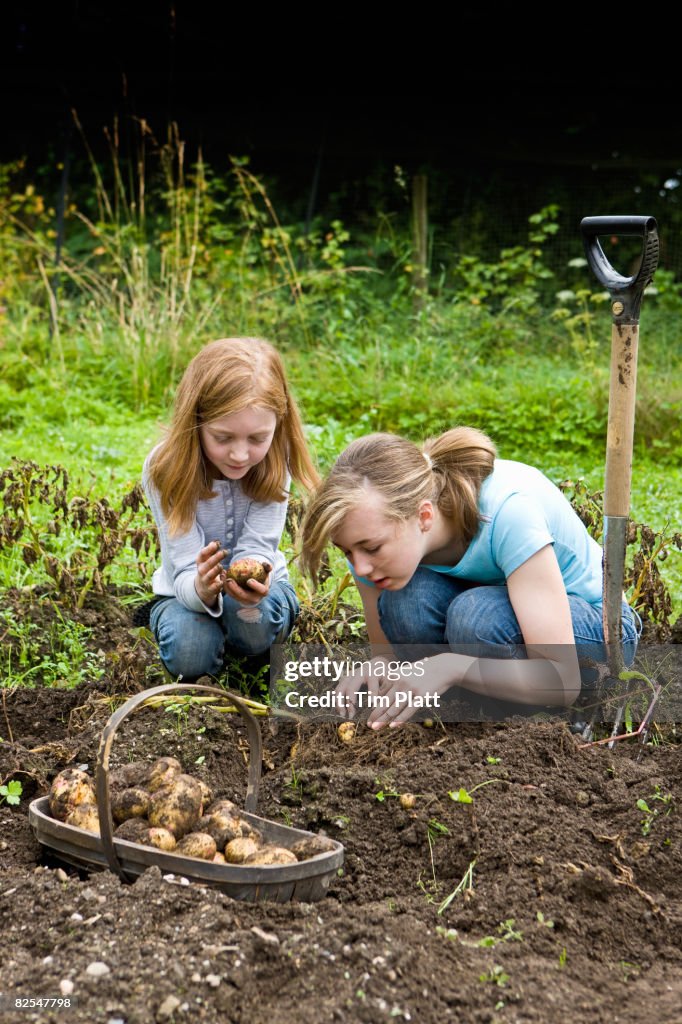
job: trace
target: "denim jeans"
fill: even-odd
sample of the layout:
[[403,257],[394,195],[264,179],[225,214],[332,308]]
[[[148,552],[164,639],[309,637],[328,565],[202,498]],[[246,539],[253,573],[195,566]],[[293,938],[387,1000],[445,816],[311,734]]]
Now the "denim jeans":
[[[474,656],[506,658],[526,656],[521,631],[510,601],[507,587],[467,583],[420,566],[406,587],[396,591],[382,591],[378,602],[380,621],[384,633],[391,644],[414,645],[415,660],[435,652],[433,645],[449,647]],[[606,659],[601,608],[596,608],[580,597],[568,595],[578,660],[604,663]],[[642,623],[627,603],[623,601],[622,618],[623,656],[626,665],[631,665],[634,659]],[[595,673],[588,668],[583,674],[583,682],[588,685]]]
[[244,606],[228,595],[223,595],[223,611],[220,618],[189,610],[174,597],[163,598],[155,603],[150,613],[150,627],[159,645],[161,659],[171,675],[193,678],[206,674],[216,676],[221,673],[226,649],[236,655],[252,656],[266,652],[274,643],[283,643],[291,631],[299,611],[299,604],[292,586],[287,579],[273,583],[267,596],[256,606]]

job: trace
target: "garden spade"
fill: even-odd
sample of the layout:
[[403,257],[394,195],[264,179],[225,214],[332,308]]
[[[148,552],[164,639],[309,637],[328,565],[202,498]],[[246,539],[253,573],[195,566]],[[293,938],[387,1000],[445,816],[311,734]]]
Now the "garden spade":
[[[611,300],[612,330],[607,437],[604,488],[603,622],[609,672],[612,679],[617,680],[624,667],[621,643],[623,585],[631,486],[640,308],[644,291],[653,278],[658,263],[659,245],[656,219],[649,216],[607,216],[582,218],[581,229],[587,260],[598,281],[608,292]],[[642,256],[638,271],[631,277],[622,276],[612,267],[601,246],[599,236],[617,236],[634,235],[642,237]],[[620,714],[612,735],[617,732]]]

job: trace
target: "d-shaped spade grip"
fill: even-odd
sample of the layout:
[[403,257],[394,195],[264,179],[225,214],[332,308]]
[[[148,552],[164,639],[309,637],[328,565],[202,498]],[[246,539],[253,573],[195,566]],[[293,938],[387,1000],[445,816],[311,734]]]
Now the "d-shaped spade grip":
[[[586,256],[592,271],[599,282],[610,294],[612,303],[613,324],[638,324],[643,291],[652,280],[658,264],[659,244],[656,218],[648,216],[607,216],[582,218],[581,229]],[[623,235],[635,235],[643,238],[642,260],[637,273],[630,277],[624,277],[613,268],[606,257],[599,241],[598,235],[618,236]]]

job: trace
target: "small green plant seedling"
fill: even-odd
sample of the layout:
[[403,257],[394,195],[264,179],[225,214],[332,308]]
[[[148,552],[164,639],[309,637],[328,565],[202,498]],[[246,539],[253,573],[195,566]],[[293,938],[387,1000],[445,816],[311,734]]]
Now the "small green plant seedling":
[[399,797],[399,792],[392,790],[386,790],[380,789],[375,795],[375,799],[379,802],[383,802],[389,797]]
[[182,697],[167,704],[165,709],[166,713],[172,714],[176,716],[175,724],[177,735],[181,736],[188,719],[189,709],[189,705],[191,697]]
[[490,970],[479,975],[479,981],[483,983],[491,983],[504,988],[510,979],[510,977],[504,970],[502,966],[495,964],[490,969]]
[[637,978],[640,973],[640,967],[635,963],[624,960],[619,961],[619,965],[623,973],[623,979],[626,983],[632,977]]
[[462,878],[455,888],[440,904],[438,910],[439,915],[444,913],[458,895],[473,892],[473,870],[477,859],[473,859],[468,866]]
[[460,787],[459,791],[449,791],[448,794],[453,801],[465,804],[469,804],[473,803],[473,798],[469,792],[464,787]]
[[302,800],[303,790],[303,784],[299,774],[293,764],[291,767],[291,779],[284,784],[291,789],[300,802]]
[[19,805],[23,790],[22,783],[17,780],[13,780],[0,786],[0,804],[5,801],[9,805]]
[[523,933],[515,928],[515,919],[508,919],[498,925],[498,935],[488,935],[473,943],[476,947],[483,948],[492,948],[501,943],[509,941],[523,941]]
[[666,816],[670,814],[673,808],[673,798],[671,793],[661,794],[660,787],[656,786],[653,794],[650,795],[649,799],[652,803],[656,801],[660,802],[666,809],[656,807],[651,808],[646,800],[642,799],[638,799],[636,803],[637,808],[643,812],[644,816],[641,821],[641,827],[642,835],[646,836],[649,835],[658,816]]
[[449,797],[455,802],[466,804],[473,804],[473,794],[478,790],[488,785],[496,783],[502,783],[509,784],[505,779],[491,778],[477,784],[470,791],[461,786],[458,790],[448,791]]

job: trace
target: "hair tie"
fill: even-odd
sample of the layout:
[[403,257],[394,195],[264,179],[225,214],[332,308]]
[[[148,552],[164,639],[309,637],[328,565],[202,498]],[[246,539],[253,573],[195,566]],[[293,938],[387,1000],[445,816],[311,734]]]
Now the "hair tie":
[[426,461],[429,468],[429,469],[433,470],[433,463],[431,458],[427,452],[422,452],[423,456]]

